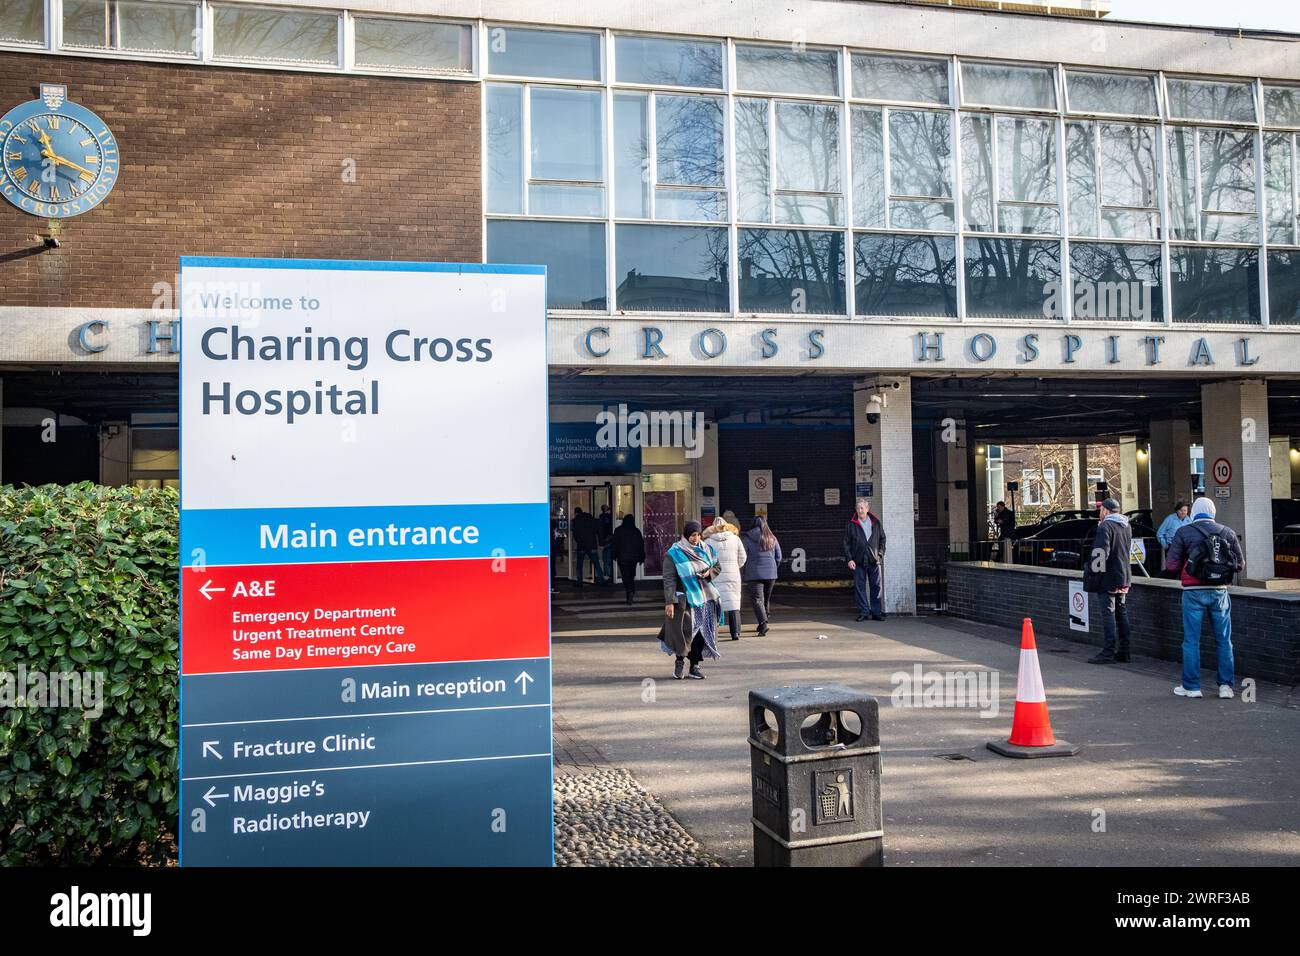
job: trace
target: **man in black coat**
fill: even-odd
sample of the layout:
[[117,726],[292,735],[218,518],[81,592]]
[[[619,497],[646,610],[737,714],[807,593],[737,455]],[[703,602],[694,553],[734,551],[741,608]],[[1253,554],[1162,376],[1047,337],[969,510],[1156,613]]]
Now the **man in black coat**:
[[596,583],[604,585],[605,581],[598,553],[600,533],[599,523],[595,516],[583,510],[579,507],[575,507],[571,527],[577,559],[576,564],[578,586],[582,588],[584,581],[584,559],[589,559],[593,566]]
[[633,514],[627,514],[612,534],[613,559],[617,563],[624,587],[626,603],[630,605],[634,602],[637,566],[645,561],[646,554],[643,534],[636,528]]
[[858,612],[857,621],[872,620],[884,620],[882,603],[883,583],[882,564],[885,552],[886,538],[880,519],[871,512],[867,499],[858,499],[855,514],[846,527],[842,539],[842,552],[853,575],[855,596]]
[[1131,584],[1131,560],[1132,530],[1127,518],[1120,512],[1120,505],[1114,498],[1108,498],[1099,504],[1100,521],[1094,535],[1091,549],[1084,554],[1084,591],[1098,594],[1102,615],[1104,644],[1101,652],[1088,661],[1095,664],[1126,663],[1130,658],[1130,626],[1126,605],[1126,597]]

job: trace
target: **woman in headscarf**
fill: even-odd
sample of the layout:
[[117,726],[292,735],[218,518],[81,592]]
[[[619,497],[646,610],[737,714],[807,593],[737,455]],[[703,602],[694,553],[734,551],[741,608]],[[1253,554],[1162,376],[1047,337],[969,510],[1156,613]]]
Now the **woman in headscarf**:
[[668,548],[663,565],[663,579],[665,603],[665,621],[659,635],[662,650],[676,657],[674,678],[679,680],[686,676],[686,660],[690,661],[689,676],[693,679],[704,679],[699,665],[704,656],[714,660],[720,657],[716,642],[716,634],[720,616],[718,594],[712,582],[720,570],[714,550],[701,540],[701,528],[698,522],[688,521],[683,528],[681,539]]
[[742,541],[748,557],[743,570],[743,580],[750,593],[758,625],[757,634],[761,636],[767,634],[772,591],[777,577],[782,555],[779,542],[762,516],[756,516],[750,529]]
[[742,591],[741,568],[745,565],[747,556],[740,539],[738,526],[721,516],[703,533],[704,540],[715,552],[721,570],[713,582],[718,592],[720,605],[728,621],[731,639],[739,641],[741,627],[740,614]]

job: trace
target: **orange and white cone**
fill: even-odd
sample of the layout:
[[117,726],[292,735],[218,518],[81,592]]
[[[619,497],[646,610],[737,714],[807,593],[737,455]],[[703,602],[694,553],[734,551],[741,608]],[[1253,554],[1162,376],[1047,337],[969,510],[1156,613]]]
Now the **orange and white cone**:
[[1010,738],[1004,741],[990,741],[987,745],[989,749],[1004,756],[1026,758],[1052,756],[1071,756],[1079,753],[1079,748],[1064,741],[1057,741],[1051,729],[1045,692],[1031,619],[1025,617],[1023,624],[1016,699]]

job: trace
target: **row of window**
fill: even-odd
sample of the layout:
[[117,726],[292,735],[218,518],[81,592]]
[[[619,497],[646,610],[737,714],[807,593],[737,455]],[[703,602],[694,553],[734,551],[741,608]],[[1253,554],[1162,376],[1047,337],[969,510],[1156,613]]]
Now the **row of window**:
[[[1260,322],[1259,251],[1251,248],[1170,246],[1171,295],[1166,295],[1159,244],[1076,242],[1069,246],[1070,288],[1063,287],[1060,241],[987,236],[966,239],[960,271],[955,236],[855,232],[852,251],[855,313],[863,317],[958,317],[958,281],[963,282],[967,318],[1048,320],[1065,315],[1067,297],[1074,319],[1165,321],[1207,324]],[[721,227],[617,224],[613,241],[614,312],[731,313],[733,292],[740,314],[847,314],[845,232],[800,229],[746,228],[736,230],[736,283],[731,282],[730,230]],[[486,247],[490,263],[545,262],[551,309],[608,311],[606,223],[595,222],[489,220]],[[1300,251],[1270,251],[1266,258],[1270,323],[1300,325]]]

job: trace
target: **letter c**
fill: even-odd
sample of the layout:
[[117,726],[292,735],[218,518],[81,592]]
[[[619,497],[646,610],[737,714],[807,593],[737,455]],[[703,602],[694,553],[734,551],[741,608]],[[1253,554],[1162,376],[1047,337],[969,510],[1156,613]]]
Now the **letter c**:
[[584,341],[585,348],[589,355],[593,357],[603,357],[609,354],[610,348],[607,344],[603,351],[598,351],[593,347],[592,338],[598,334],[604,336],[607,340],[611,330],[607,327],[595,327],[587,331]]
[[109,323],[101,320],[93,320],[78,326],[78,343],[83,350],[89,353],[100,353],[107,349],[107,344],[93,344],[89,339],[89,335],[94,334],[98,335],[109,328]]

